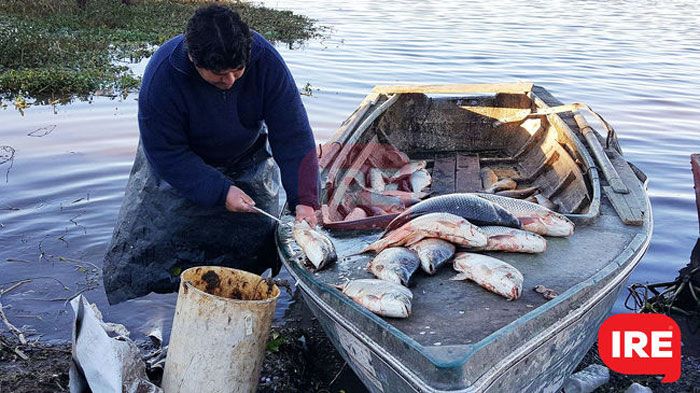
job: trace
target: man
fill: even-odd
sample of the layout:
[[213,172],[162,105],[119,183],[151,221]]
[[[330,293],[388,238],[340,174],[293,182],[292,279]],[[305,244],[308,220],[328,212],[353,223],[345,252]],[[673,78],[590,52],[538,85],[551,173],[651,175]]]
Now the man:
[[274,222],[253,210],[253,205],[274,215],[280,214],[278,194],[280,178],[290,207],[298,219],[316,225],[315,211],[318,207],[318,166],[313,135],[296,85],[280,54],[259,34],[250,30],[235,12],[225,6],[213,5],[199,9],[188,22],[185,34],[171,39],[158,49],[147,65],[140,92],[138,120],[141,140],[111,244],[105,258],[104,281],[109,301],[113,304],[152,292],[169,292],[177,289],[179,272],[191,266],[204,265],[223,265],[261,273],[277,260],[272,239]]

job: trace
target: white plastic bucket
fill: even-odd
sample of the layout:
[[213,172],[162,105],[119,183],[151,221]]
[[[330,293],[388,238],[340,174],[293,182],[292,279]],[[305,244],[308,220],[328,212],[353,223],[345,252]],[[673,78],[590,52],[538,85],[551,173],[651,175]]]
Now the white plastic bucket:
[[202,266],[188,269],[181,274],[181,281],[164,373],[162,387],[165,393],[209,392],[213,393],[234,392],[254,392],[258,382],[266,345],[280,290],[257,275],[232,268]]

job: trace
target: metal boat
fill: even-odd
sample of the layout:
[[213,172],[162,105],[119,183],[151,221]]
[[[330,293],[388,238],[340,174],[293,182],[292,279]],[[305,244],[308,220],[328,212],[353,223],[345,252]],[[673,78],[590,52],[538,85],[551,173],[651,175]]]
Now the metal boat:
[[[624,159],[613,128],[584,104],[563,105],[543,88],[527,82],[469,85],[376,86],[330,140],[319,148],[323,194],[323,231],[332,240],[341,259],[322,271],[310,272],[303,264],[304,255],[292,238],[290,225],[279,225],[276,239],[280,256],[301,290],[304,300],[320,322],[328,337],[371,392],[556,392],[596,340],[597,329],[609,313],[621,289],[649,246],[653,222],[644,173]],[[524,274],[523,295],[511,302],[476,285],[448,280],[455,273],[448,267],[431,276],[414,277],[412,314],[406,319],[381,318],[357,304],[334,287],[350,279],[373,277],[364,268],[372,256],[365,254],[348,257],[379,237],[382,229],[395,213],[345,221],[347,194],[357,191],[353,182],[369,158],[378,156],[387,145],[407,154],[410,160],[425,160],[432,175],[431,196],[450,193],[483,191],[478,172],[485,166],[526,186],[535,186],[577,225],[573,237],[549,238],[546,252],[539,254],[488,253],[514,266]],[[559,293],[549,301],[531,288],[541,284]],[[598,133],[587,121],[584,114],[600,123],[605,135]]]

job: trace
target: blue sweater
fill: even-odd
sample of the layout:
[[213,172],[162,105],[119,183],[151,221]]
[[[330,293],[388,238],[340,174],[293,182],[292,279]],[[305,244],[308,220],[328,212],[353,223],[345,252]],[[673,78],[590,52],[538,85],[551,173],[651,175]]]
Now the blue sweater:
[[301,98],[292,76],[280,55],[260,34],[253,32],[253,43],[250,58],[243,76],[227,91],[220,90],[202,79],[187,55],[183,36],[176,36],[158,49],[146,67],[139,96],[138,119],[142,144],[148,161],[158,176],[168,182],[185,197],[202,206],[223,205],[231,181],[215,168],[239,157],[256,141],[264,121],[268,129],[268,136],[274,159],[280,167],[282,183],[292,210],[298,203],[318,208],[318,162],[315,150],[315,142]]

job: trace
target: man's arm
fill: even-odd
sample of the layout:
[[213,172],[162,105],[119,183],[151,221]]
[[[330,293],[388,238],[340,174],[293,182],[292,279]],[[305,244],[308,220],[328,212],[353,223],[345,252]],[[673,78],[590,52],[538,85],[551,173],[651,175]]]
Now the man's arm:
[[273,155],[279,166],[290,209],[295,211],[298,219],[306,219],[311,225],[316,223],[314,209],[319,209],[319,184],[318,161],[316,154],[314,137],[299,93],[293,78],[282,58],[274,49],[267,49],[263,55],[265,74],[263,102],[264,108],[264,120],[268,127],[270,143],[273,151]]

